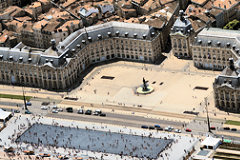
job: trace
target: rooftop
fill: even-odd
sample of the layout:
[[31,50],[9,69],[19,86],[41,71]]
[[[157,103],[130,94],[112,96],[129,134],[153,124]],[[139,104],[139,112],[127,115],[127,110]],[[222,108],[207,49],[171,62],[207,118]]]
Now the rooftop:
[[215,0],[213,4],[215,6],[213,7],[224,9],[229,9],[237,4],[239,4],[239,0]]

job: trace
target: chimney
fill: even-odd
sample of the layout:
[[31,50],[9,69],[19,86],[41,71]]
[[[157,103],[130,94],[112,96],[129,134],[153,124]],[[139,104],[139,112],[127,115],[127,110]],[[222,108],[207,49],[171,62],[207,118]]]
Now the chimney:
[[51,39],[51,42],[52,50],[56,50],[56,40],[55,39]]
[[232,71],[236,70],[235,69],[234,65],[234,61],[233,58],[229,58],[229,66]]

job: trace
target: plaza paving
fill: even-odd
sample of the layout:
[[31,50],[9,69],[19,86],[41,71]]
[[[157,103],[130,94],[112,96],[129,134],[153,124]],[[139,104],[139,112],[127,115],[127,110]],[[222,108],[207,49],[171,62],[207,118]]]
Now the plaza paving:
[[[117,62],[96,67],[85,77],[83,83],[76,89],[69,93],[69,96],[78,97],[79,101],[103,104],[113,104],[125,106],[136,106],[140,105],[143,107],[158,111],[162,111],[178,113],[183,113],[183,111],[188,110],[202,111],[204,109],[200,105],[201,102],[213,92],[212,86],[214,79],[219,72],[197,70],[193,66],[192,61],[183,61],[173,57],[166,60],[160,65],[145,64],[129,62]],[[154,88],[154,92],[147,95],[140,95],[136,94],[136,88],[142,85],[142,81],[143,77],[150,82],[147,83]],[[115,78],[111,80],[100,78],[103,76],[111,76]],[[208,88],[208,90],[193,89],[198,86]]]
[[[151,141],[151,145],[146,148],[152,148],[152,152],[150,149],[150,153],[155,154],[161,151],[161,146],[156,147],[156,143],[158,142],[162,143],[163,141],[160,142],[160,139],[172,139],[173,141],[169,146],[164,148],[157,159],[161,160],[162,159],[177,160],[182,159],[183,156],[187,155],[187,152],[192,150],[193,146],[198,142],[198,139],[193,137],[189,137],[177,134],[171,134],[164,132],[159,132],[153,131],[134,128],[129,128],[110,125],[106,125],[95,123],[91,123],[76,121],[72,121],[61,119],[53,119],[44,117],[32,116],[26,116],[22,115],[13,117],[7,124],[7,126],[0,134],[1,139],[0,144],[6,147],[13,147],[20,152],[27,149],[30,150],[34,150],[36,154],[39,153],[49,153],[54,156],[61,155],[67,155],[71,157],[76,156],[88,155],[88,156],[106,160],[134,159],[138,159],[140,158],[125,155],[121,156],[117,154],[107,153],[111,151],[109,150],[114,150],[118,152],[123,152],[127,153],[123,147],[124,142],[120,145],[121,136],[127,136],[123,138],[126,140],[135,140],[131,143],[136,147],[139,147],[143,135],[145,141],[144,146]],[[89,146],[89,150],[85,149],[71,148],[69,140],[69,132],[71,132],[70,128],[76,128],[72,130],[75,132],[78,128],[85,131],[78,135],[78,140],[79,138],[83,141],[87,141],[79,137],[85,133],[90,132],[89,129],[94,130],[94,134],[100,133],[103,141],[105,139],[104,145],[110,145],[109,138],[106,141],[106,134],[112,134],[112,140],[118,137],[119,141],[119,148],[115,150],[114,148],[106,150],[106,155],[99,147],[100,152],[90,151],[90,147],[95,147],[93,146]],[[35,142],[44,135],[43,134],[52,133],[48,140],[53,142],[53,136],[57,137],[59,133],[59,139],[66,140],[65,147],[58,147],[50,145],[46,145],[20,142],[16,143],[15,140],[26,131],[29,132],[28,127],[35,123],[44,124],[41,126],[51,125],[55,126],[55,127],[43,128],[36,126],[35,130],[41,132],[37,135],[32,132],[29,135],[30,139],[35,139]],[[63,126],[62,131],[53,133],[56,126]],[[77,142],[71,141],[71,144],[77,144]],[[80,144],[80,148],[85,146],[81,143]],[[131,154],[139,154],[140,150],[139,151]],[[61,137],[61,133],[66,136]],[[154,137],[149,140],[149,136]],[[72,137],[75,135],[72,131]],[[61,140],[57,141],[61,144]],[[143,152],[142,155],[143,155],[147,152]],[[128,146],[132,147],[129,143]],[[86,126],[88,130],[86,132]]]

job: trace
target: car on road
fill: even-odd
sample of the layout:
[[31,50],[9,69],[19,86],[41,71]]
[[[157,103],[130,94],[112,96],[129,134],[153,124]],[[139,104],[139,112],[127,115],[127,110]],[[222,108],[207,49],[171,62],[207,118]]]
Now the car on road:
[[192,132],[192,130],[188,128],[184,131],[188,132]]
[[92,114],[92,110],[88,110],[90,109],[86,110],[85,115],[91,115]]
[[174,132],[176,133],[180,133],[183,132],[179,129],[175,129]]
[[174,129],[173,127],[169,126],[167,127],[165,127],[164,130],[170,132]]
[[57,105],[53,105],[52,108],[53,109],[58,109]]
[[106,117],[106,114],[105,113],[101,113],[100,116],[102,117]]
[[28,110],[27,111],[26,109],[25,114],[31,114],[33,113]]
[[216,127],[212,126],[209,128],[212,130],[216,130]]
[[226,130],[230,130],[230,128],[229,127],[225,127],[222,129]]
[[78,109],[77,112],[79,114],[84,114],[84,110],[82,109]]
[[98,109],[94,111],[93,114],[94,115],[99,115],[103,112],[102,111]]
[[20,110],[13,110],[14,113],[20,113]]
[[27,107],[28,106],[31,106],[33,104],[30,102],[26,102]]
[[164,130],[161,126],[160,128],[155,128],[159,131],[163,131]]
[[231,128],[231,131],[237,131],[237,129],[235,128]]
[[67,107],[66,110],[67,112],[72,113],[73,113],[73,108],[71,107]]
[[148,129],[148,126],[144,125],[142,125],[141,128],[146,129]]
[[41,106],[41,110],[47,110],[49,108],[46,106]]
[[155,127],[153,126],[149,126],[150,131],[151,130],[155,129]]
[[156,128],[157,130],[157,128],[161,128],[161,126],[157,124],[153,126]]
[[59,112],[63,112],[63,108],[58,108],[57,111]]
[[57,109],[53,109],[52,112],[53,113],[58,113],[58,110]]

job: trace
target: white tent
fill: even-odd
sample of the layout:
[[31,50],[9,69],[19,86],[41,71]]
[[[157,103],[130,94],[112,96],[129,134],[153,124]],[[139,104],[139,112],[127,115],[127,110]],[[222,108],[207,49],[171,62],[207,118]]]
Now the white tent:
[[0,121],[2,121],[3,122],[8,120],[12,115],[12,113],[11,112],[7,112],[1,109],[0,110]]
[[206,139],[205,138],[203,142],[202,140],[201,147],[209,149],[214,149],[214,150],[220,145],[221,141],[222,140],[218,138],[208,137]]

